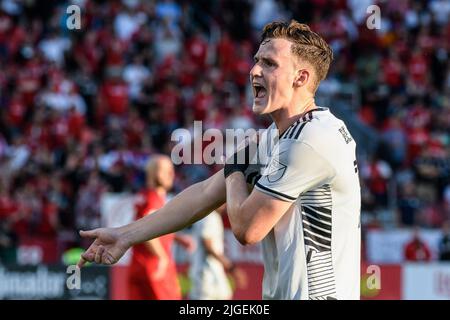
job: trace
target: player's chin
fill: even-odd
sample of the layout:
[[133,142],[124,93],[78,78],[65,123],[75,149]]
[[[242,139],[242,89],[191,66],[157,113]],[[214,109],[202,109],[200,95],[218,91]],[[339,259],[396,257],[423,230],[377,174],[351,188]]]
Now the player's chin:
[[254,113],[260,115],[268,113],[269,107],[267,100],[263,99],[256,99],[258,98],[254,99],[252,108],[253,112]]
[[173,186],[173,183],[168,181],[166,182],[165,182],[163,187],[167,190],[171,190]]

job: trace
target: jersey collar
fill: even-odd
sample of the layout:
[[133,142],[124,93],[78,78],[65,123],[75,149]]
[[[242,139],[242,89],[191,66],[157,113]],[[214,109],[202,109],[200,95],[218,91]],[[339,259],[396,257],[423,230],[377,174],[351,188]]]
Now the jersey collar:
[[284,132],[279,135],[280,137],[280,138],[291,128],[299,124],[300,123],[311,121],[313,117],[313,112],[322,111],[327,111],[328,109],[329,108],[321,107],[317,107],[307,112],[301,117],[289,126]]

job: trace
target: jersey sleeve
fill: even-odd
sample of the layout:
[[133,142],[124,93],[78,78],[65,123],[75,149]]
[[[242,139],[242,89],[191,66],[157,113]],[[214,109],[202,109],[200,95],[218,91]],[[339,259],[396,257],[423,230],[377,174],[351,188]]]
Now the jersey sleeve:
[[331,181],[335,175],[335,171],[331,165],[307,143],[296,140],[281,140],[279,146],[279,151],[274,153],[270,160],[261,177],[258,181],[255,186],[259,191],[285,201],[294,202],[303,193],[316,188]]

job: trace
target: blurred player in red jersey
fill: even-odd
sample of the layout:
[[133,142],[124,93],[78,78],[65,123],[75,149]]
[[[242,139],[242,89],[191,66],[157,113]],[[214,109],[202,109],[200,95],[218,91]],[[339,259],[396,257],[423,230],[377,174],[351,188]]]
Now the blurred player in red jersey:
[[[133,251],[128,282],[129,286],[130,299],[137,300],[149,299],[154,300],[177,300],[181,299],[181,290],[178,281],[175,263],[171,250],[174,239],[190,251],[194,249],[192,239],[188,236],[171,233],[134,246]],[[146,169],[147,188],[141,191],[136,206],[137,215],[135,219],[139,219],[159,209],[164,206],[167,192],[172,188],[174,177],[174,169],[171,161],[169,157],[159,155],[152,158],[149,162]]]

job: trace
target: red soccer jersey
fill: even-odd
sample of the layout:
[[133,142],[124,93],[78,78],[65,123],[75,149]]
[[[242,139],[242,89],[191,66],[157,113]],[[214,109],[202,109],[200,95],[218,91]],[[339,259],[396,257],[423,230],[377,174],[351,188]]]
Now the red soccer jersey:
[[[169,264],[164,278],[160,280],[154,279],[154,274],[158,265],[158,258],[149,251],[145,244],[139,244],[133,247],[132,260],[130,270],[130,294],[132,299],[173,300],[177,300],[181,299],[181,290],[178,282],[176,268],[172,255],[171,249],[174,238],[174,234],[169,234],[158,238],[160,241],[169,259]],[[136,206],[137,214],[136,219],[141,218],[164,206],[165,199],[159,195],[155,190],[149,190],[145,190],[140,193],[140,199]]]
[[115,115],[122,115],[126,113],[128,109],[128,88],[127,84],[122,81],[117,81],[115,82],[111,81],[107,81],[102,85],[101,93],[104,99],[104,103],[106,104],[106,110],[111,113]]

